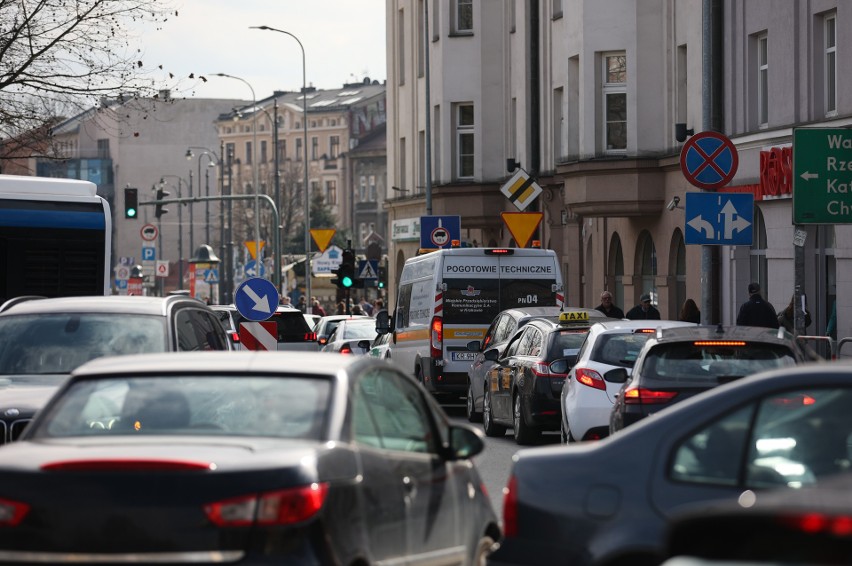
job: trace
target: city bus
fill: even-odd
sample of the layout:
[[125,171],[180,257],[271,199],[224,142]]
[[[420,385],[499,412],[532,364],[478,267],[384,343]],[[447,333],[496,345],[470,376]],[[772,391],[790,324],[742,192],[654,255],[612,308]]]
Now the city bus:
[[78,180],[8,175],[0,175],[0,304],[11,298],[26,295],[50,297],[110,294],[112,219],[108,202],[97,194],[95,183]]

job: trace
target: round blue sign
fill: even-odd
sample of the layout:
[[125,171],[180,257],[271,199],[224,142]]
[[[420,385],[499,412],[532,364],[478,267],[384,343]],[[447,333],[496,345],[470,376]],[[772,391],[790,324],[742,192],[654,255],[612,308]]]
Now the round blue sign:
[[251,321],[263,321],[269,319],[276,310],[279,302],[279,294],[274,284],[268,280],[261,278],[251,278],[240,284],[234,292],[234,302],[237,309],[244,318]]
[[694,135],[685,144],[681,151],[680,160],[681,169],[688,182],[701,189],[708,190],[716,190],[728,184],[736,174],[738,166],[738,155],[737,150],[731,140],[722,134],[711,131],[705,131]]

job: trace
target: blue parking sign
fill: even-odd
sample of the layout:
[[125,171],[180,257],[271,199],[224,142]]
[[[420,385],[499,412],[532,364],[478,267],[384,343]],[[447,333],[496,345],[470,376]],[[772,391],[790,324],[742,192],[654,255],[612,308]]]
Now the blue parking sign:
[[141,255],[142,261],[156,261],[156,248],[152,246],[143,246]]

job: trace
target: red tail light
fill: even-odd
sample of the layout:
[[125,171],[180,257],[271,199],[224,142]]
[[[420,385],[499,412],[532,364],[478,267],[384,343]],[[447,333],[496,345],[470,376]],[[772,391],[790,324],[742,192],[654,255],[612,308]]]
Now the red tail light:
[[30,506],[24,503],[0,498],[0,527],[13,527],[19,525],[29,511]]
[[629,388],[624,391],[623,399],[625,404],[663,404],[668,402],[676,396],[678,392],[668,391],[660,391],[641,388]]
[[231,332],[231,337],[233,342],[240,342],[240,337],[238,332]]
[[341,347],[340,352],[342,354],[351,354],[352,352],[351,347],[347,344],[346,344]]
[[318,342],[320,345],[325,345],[327,342],[327,338],[320,338],[319,337]]
[[846,516],[832,516],[815,513],[809,513],[804,515],[782,516],[778,520],[781,524],[799,531],[810,533],[829,533],[834,536],[847,537],[852,536],[852,517]]
[[317,341],[317,334],[314,332],[309,332],[304,335],[304,341],[313,342]]
[[532,373],[538,377],[557,378],[564,378],[567,374],[560,373],[556,373],[552,372],[548,364],[544,362],[535,362],[531,368]]
[[601,375],[597,372],[593,370],[585,368],[577,368],[575,372],[575,378],[577,382],[592,388],[606,391],[606,384]]
[[517,482],[516,477],[512,475],[503,491],[504,496],[503,501],[503,520],[504,536],[509,537],[513,537],[518,535]]
[[233,498],[206,505],[204,510],[209,520],[215,524],[222,527],[260,525],[286,525],[298,523],[311,518],[322,508],[328,489],[328,483],[315,483],[310,485],[278,491]]
[[442,318],[437,316],[432,318],[430,329],[430,355],[433,360],[438,359],[442,359],[443,353],[442,349],[443,347],[443,322]]

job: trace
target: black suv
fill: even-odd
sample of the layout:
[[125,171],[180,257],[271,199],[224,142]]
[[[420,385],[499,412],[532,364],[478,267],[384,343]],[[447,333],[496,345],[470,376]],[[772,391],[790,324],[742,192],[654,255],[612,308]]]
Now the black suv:
[[0,307],[0,376],[4,384],[0,392],[0,444],[15,440],[36,412],[76,367],[89,360],[100,357],[138,353],[229,350],[230,344],[213,311],[201,301],[185,296],[152,297],[130,296],[86,296],[62,298],[23,297],[9,300]]
[[630,377],[625,370],[619,378],[625,381],[618,394],[610,416],[610,434],[678,402],[719,385],[769,369],[784,367],[818,359],[811,350],[800,345],[787,330],[756,327],[720,325],[662,329],[645,343],[637,358]]

